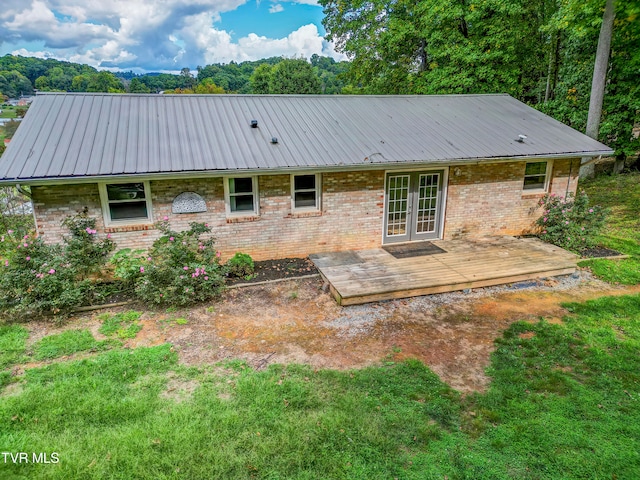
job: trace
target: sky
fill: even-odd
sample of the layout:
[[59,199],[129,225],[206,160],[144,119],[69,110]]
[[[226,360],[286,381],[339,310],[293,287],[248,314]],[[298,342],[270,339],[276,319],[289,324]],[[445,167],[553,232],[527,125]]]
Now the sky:
[[240,62],[274,56],[309,58],[313,54],[331,56],[337,60],[344,59],[323,36],[325,32],[322,26],[322,7],[314,0],[43,0],[3,0],[0,12],[0,55],[8,54],[65,60],[110,70],[159,71],[175,72],[187,67],[192,69],[214,63]]

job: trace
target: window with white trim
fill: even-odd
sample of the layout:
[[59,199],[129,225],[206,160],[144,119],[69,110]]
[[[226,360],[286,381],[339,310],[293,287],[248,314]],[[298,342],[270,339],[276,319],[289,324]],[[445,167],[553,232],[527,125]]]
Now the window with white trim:
[[551,169],[551,161],[537,161],[535,162],[526,162],[523,186],[523,190],[534,191],[547,191]]
[[257,177],[227,177],[225,180],[225,195],[226,199],[227,213],[235,215],[248,214],[258,214],[258,200]]
[[321,190],[320,183],[320,174],[299,174],[301,175],[291,174],[291,185],[292,207],[293,211],[315,211],[320,210],[320,194]]
[[145,181],[144,182],[119,183],[99,184],[99,188],[105,221],[106,225],[151,223],[152,219],[151,200],[149,182]]

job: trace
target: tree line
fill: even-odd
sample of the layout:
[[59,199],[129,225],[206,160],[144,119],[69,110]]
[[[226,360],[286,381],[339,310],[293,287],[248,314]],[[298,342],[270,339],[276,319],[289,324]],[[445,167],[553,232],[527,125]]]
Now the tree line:
[[[370,94],[437,94],[508,93],[584,133],[586,127],[595,56],[606,0],[422,0],[418,2],[403,0],[318,0],[324,9],[326,38],[335,42],[338,51],[346,54],[351,62],[346,74],[347,87],[343,92]],[[636,154],[640,149],[640,141],[633,133],[634,125],[640,125],[640,2],[608,0],[615,11],[600,128],[599,139],[614,148],[619,157]]]
[[200,93],[209,94],[232,93],[299,93],[340,94],[345,85],[341,77],[348,67],[348,62],[337,62],[332,58],[313,55],[310,60],[273,57],[256,61],[198,66],[194,75],[189,68],[183,68],[179,74],[155,73],[140,75],[131,72],[119,72],[99,71],[90,66],[51,59],[6,55],[0,58],[0,95],[10,98],[32,95],[34,90],[47,91],[128,93]]

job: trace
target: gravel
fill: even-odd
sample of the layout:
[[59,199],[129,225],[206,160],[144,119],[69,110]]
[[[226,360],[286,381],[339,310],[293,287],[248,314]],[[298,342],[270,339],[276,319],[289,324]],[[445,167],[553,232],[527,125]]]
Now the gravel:
[[402,307],[403,312],[412,311],[418,312],[433,311],[439,307],[456,305],[471,300],[516,291],[560,291],[569,290],[585,284],[597,284],[602,283],[593,277],[589,270],[578,270],[574,274],[482,288],[477,288],[445,293],[371,303],[360,305],[342,307],[340,315],[322,324],[328,327],[342,330],[341,335],[347,337],[352,337],[364,334],[370,333],[377,322],[389,317]]

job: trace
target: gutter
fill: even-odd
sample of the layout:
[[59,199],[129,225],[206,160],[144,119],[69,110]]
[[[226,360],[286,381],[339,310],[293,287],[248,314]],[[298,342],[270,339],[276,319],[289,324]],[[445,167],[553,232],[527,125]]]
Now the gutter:
[[18,185],[24,183],[31,185],[42,185],[96,183],[114,181],[169,180],[189,178],[211,178],[244,175],[267,175],[288,174],[312,172],[316,173],[373,170],[405,169],[412,170],[424,167],[442,166],[447,167],[502,163],[540,159],[566,159],[590,157],[596,157],[588,162],[594,161],[605,155],[613,153],[613,151],[598,151],[594,152],[574,152],[562,154],[548,154],[468,159],[459,159],[406,162],[406,161],[375,163],[368,162],[357,164],[348,164],[282,167],[272,168],[255,168],[165,172],[156,172],[121,174],[107,174],[87,176],[76,176],[4,179],[0,180],[0,184]]

